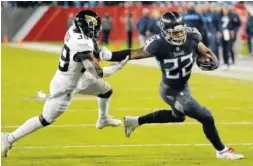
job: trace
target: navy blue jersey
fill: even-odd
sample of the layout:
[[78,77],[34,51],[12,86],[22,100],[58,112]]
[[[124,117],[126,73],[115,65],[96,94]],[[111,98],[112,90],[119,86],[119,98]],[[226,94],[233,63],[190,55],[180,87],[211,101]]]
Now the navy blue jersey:
[[179,89],[184,88],[187,84],[188,80],[190,77],[193,64],[196,56],[198,52],[198,44],[202,39],[201,35],[196,28],[187,28],[187,37],[186,41],[183,45],[179,46],[175,46],[168,43],[161,34],[150,37],[146,44],[144,49],[155,57],[162,72],[162,79],[165,84],[174,88]]

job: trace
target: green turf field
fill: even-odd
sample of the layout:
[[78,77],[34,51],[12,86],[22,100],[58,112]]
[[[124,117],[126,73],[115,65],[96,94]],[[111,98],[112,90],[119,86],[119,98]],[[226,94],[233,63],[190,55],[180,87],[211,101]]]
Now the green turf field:
[[[190,83],[193,96],[200,102],[212,110],[222,139],[226,143],[231,143],[236,150],[244,154],[247,159],[236,161],[225,161],[216,159],[214,150],[203,134],[201,125],[196,124],[194,120],[188,118],[185,125],[146,125],[136,130],[130,139],[124,136],[123,128],[106,128],[98,131],[95,127],[97,115],[97,103],[95,97],[85,96],[79,96],[75,97],[68,111],[64,114],[51,126],[32,134],[17,142],[7,159],[2,159],[2,166],[166,166],[253,166],[253,160],[253,83],[245,81],[203,75],[193,74]],[[16,126],[22,124],[26,119],[40,114],[44,103],[32,100],[38,90],[48,92],[50,81],[55,72],[58,65],[58,58],[57,54],[17,49],[2,45],[2,131],[8,132],[14,130]],[[121,118],[125,115],[139,115],[151,112],[156,108],[169,108],[161,99],[158,92],[158,87],[161,75],[159,69],[127,64],[125,68],[111,77],[106,79],[114,89],[110,107],[110,113],[117,118]]]

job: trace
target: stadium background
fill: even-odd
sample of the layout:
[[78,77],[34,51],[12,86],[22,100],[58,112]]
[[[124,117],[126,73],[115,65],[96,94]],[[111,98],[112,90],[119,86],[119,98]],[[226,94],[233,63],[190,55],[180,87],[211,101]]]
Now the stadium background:
[[[25,41],[62,41],[64,37],[66,30],[66,24],[69,18],[69,14],[76,13],[84,8],[80,7],[71,6],[67,7],[61,6],[47,6],[41,5],[44,7],[36,7],[36,11],[34,8],[34,12],[36,12],[38,20],[37,21],[35,17],[36,22],[32,22],[32,27],[29,32],[25,35],[12,39],[16,41],[22,40]],[[178,11],[181,6],[186,11],[188,7],[187,3],[179,6],[177,3],[169,5],[138,5],[132,4],[122,5],[102,6],[86,7],[86,9],[90,9],[95,11],[103,18],[107,12],[111,16],[114,26],[113,33],[111,33],[110,38],[112,40],[126,40],[125,25],[125,19],[129,11],[133,13],[133,22],[135,26],[142,15],[142,11],[145,7],[150,10],[150,15],[158,10],[161,13],[168,11]],[[239,15],[241,19],[242,23],[240,30],[240,34],[243,40],[245,40],[246,36],[244,29],[248,13],[243,3],[235,3],[234,6],[236,11]],[[8,18],[12,18],[10,13],[7,14],[3,13],[3,20],[7,19],[10,21],[14,21]],[[3,31],[2,35],[6,35],[9,36],[8,28],[6,25],[6,30],[1,30]],[[12,14],[18,9],[14,8],[3,8],[3,10],[12,10]],[[134,28],[134,38],[136,41],[138,33],[136,28]],[[27,8],[19,9],[19,10],[23,10],[23,13],[26,12]],[[19,12],[19,16],[22,17],[22,12]],[[5,29],[5,26],[3,25],[2,29]],[[27,9],[31,10],[31,6]],[[42,10],[37,8],[45,8]]]
[[[132,139],[126,139],[122,128],[110,128],[100,131],[94,127],[97,116],[96,98],[92,96],[84,96],[76,95],[69,109],[51,126],[22,139],[12,149],[10,158],[2,160],[2,166],[24,166],[31,165],[36,166],[51,165],[55,166],[72,165],[83,165],[117,166],[126,165],[159,166],[170,165],[183,166],[187,165],[216,166],[248,166],[253,165],[253,77],[253,59],[248,55],[246,47],[242,47],[242,57],[237,56],[237,66],[229,71],[218,70],[213,72],[203,72],[195,67],[190,84],[192,93],[197,100],[212,110],[218,128],[223,141],[245,155],[247,159],[239,161],[221,161],[216,159],[214,150],[204,136],[200,125],[195,121],[188,118],[184,125],[180,124],[168,125],[147,125],[133,133]],[[141,16],[143,8],[148,8],[151,12],[158,10],[162,12],[169,10],[178,10],[180,3],[165,3],[143,4],[139,3],[131,4],[121,2],[116,6],[112,4],[101,6],[89,6],[88,1],[85,7],[66,5],[63,1],[59,4],[49,4],[35,1],[31,6],[20,6],[16,3],[1,2],[2,7],[1,34],[2,43],[1,47],[2,69],[2,102],[1,109],[2,131],[11,131],[21,124],[28,118],[40,114],[44,102],[36,100],[36,91],[41,90],[48,92],[49,84],[57,66],[62,40],[66,31],[69,14],[85,8],[96,11],[102,18],[107,11],[112,18],[114,26],[110,38],[110,44],[106,46],[112,50],[127,48],[124,20],[129,10],[133,12],[133,21],[135,25]],[[145,60],[130,62],[124,69],[113,76],[105,79],[113,87],[114,91],[110,107],[110,111],[113,116],[120,118],[126,115],[139,115],[151,112],[157,108],[165,108],[169,107],[159,98],[158,87],[161,75],[153,58]],[[237,12],[240,16],[242,23],[239,35],[241,40],[239,44],[245,46],[246,35],[244,29],[245,24],[248,13],[243,3],[233,3]],[[134,43],[133,48],[139,47],[137,31],[134,27]],[[183,8],[187,9],[187,2]]]

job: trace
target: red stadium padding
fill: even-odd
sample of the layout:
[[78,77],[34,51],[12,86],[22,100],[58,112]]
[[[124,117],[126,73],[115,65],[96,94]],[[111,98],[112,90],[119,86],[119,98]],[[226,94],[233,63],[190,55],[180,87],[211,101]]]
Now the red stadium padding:
[[[105,7],[83,8],[74,8],[54,7],[50,7],[49,9],[31,30],[24,39],[24,41],[62,41],[64,37],[65,33],[67,29],[67,22],[69,13],[76,13],[81,10],[85,9],[89,9],[95,11],[102,17],[107,13],[109,13],[113,21],[113,29],[110,35],[110,40],[126,40],[127,38],[125,28],[125,18],[130,10],[133,14],[133,20],[135,27],[134,33],[133,33],[135,41],[138,37],[138,34],[136,28],[136,24],[138,20],[142,15],[142,8],[149,8],[151,14],[154,10],[158,10],[162,13],[168,11],[175,11],[178,9],[176,6],[170,7],[145,6],[133,6],[129,7],[121,6],[114,6],[110,7]],[[240,15],[242,19],[243,25],[242,27],[244,27],[246,15],[245,14],[245,9],[240,6],[236,9]],[[243,39],[246,36],[243,30],[242,32]]]
[[[95,11],[102,17],[107,13],[109,13],[113,21],[113,29],[109,39],[114,40],[126,40],[127,36],[125,30],[125,19],[128,12],[131,11],[133,14],[133,20],[135,26],[137,21],[141,16],[143,7],[132,6],[134,7],[112,6],[114,7],[105,7],[83,8],[71,8],[55,7],[51,7],[38,22],[32,29],[24,39],[24,41],[62,41],[64,37],[66,30],[68,17],[69,13],[76,13],[81,10],[85,9],[89,9]],[[176,7],[165,7],[157,9],[157,7],[152,7],[148,6],[147,8],[158,10],[162,12],[170,10],[176,10]],[[137,35],[136,26],[135,27],[134,34],[134,39],[137,39]]]

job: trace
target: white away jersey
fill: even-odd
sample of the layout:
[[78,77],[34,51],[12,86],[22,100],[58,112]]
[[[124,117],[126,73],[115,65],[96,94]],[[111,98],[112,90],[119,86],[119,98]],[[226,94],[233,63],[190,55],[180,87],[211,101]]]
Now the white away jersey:
[[73,89],[77,86],[77,82],[78,82],[83,73],[82,72],[83,66],[82,62],[78,62],[74,61],[74,57],[76,56],[78,52],[81,52],[94,51],[94,45],[92,39],[89,38],[79,33],[74,32],[74,30],[75,26],[73,25],[74,26],[70,27],[65,36],[64,41],[64,45],[62,49],[61,55],[59,59],[59,65],[56,73],[53,79],[55,81],[63,88]]

